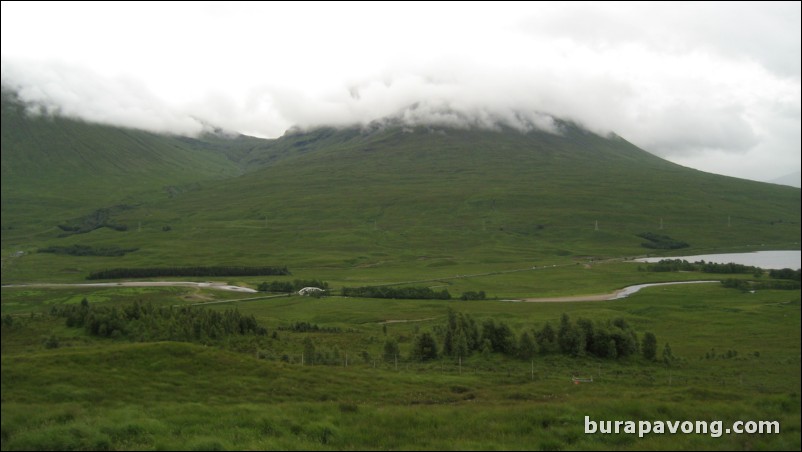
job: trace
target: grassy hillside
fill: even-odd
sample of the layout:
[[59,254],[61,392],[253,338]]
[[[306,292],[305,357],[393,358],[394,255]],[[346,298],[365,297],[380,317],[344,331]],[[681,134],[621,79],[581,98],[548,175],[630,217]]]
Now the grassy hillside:
[[[562,133],[469,130],[387,127],[370,131],[322,129],[285,136],[267,147],[252,149],[239,157],[249,172],[170,197],[147,202],[136,208],[115,213],[118,222],[141,226],[135,231],[116,233],[104,230],[66,239],[41,237],[48,244],[90,244],[140,248],[137,252],[114,261],[114,266],[222,264],[272,264],[349,270],[380,267],[392,272],[414,268],[419,275],[451,275],[457,272],[569,261],[578,257],[599,257],[668,252],[643,248],[640,233],[649,232],[691,244],[683,252],[715,249],[798,248],[801,190],[699,172],[664,161],[616,137],[601,137],[565,123]],[[28,256],[20,260],[38,268],[66,268],[97,269],[112,265],[101,260]],[[22,267],[15,275],[26,278],[33,276]]]
[[[402,280],[519,268],[585,259],[670,252],[642,247],[644,233],[669,237],[668,243],[688,243],[691,247],[676,252],[799,247],[800,189],[702,173],[667,162],[615,136],[601,137],[570,123],[561,123],[561,133],[396,126],[390,123],[362,128],[299,130],[273,141],[244,137],[209,136],[192,139],[161,136],[59,119],[30,119],[20,114],[20,106],[6,102],[3,111],[3,281],[70,280],[104,268],[170,265],[286,265],[293,269],[339,269],[339,278],[370,271],[383,281],[404,273]],[[138,250],[119,258],[35,254],[37,248],[75,245]],[[76,235],[63,227],[86,230],[99,223],[111,226]]]
[[[77,215],[85,215],[96,209],[124,203],[137,204],[144,199],[163,198],[186,189],[187,185],[201,181],[235,176],[241,171],[232,158],[236,158],[236,152],[227,152],[223,146],[199,146],[200,141],[94,124],[56,116],[29,115],[12,92],[3,89],[2,96],[2,214],[4,242],[7,234],[27,233],[38,228],[52,228],[56,223]],[[228,140],[237,143],[244,140]]]
[[[524,303],[436,301],[285,298],[238,303],[239,312],[253,315],[272,333],[265,337],[208,346],[175,342],[130,342],[125,339],[99,339],[44,313],[34,300],[46,300],[46,307],[74,303],[86,296],[93,305],[127,304],[136,298],[161,304],[185,304],[199,297],[192,289],[107,289],[95,295],[86,289],[3,289],[3,307],[13,304],[13,323],[2,328],[2,450],[157,449],[340,449],[745,450],[798,450],[800,446],[799,370],[800,318],[798,292],[767,291],[751,294],[708,285],[653,288],[621,302],[528,304]],[[517,335],[549,322],[557,326],[562,312],[600,322],[621,316],[639,332],[651,331],[657,336],[660,349],[669,342],[676,360],[669,366],[635,357],[615,360],[539,354],[533,360],[475,354],[459,363],[449,357],[421,364],[407,358],[415,335],[431,331],[442,345],[436,326],[444,324],[448,307],[480,320],[491,318],[509,325]],[[739,420],[779,421],[781,434],[710,434],[585,435],[584,415],[594,420],[721,421],[726,429]],[[309,340],[321,355],[339,357],[327,365],[302,365],[300,356]],[[293,332],[278,329],[301,320],[339,329],[339,333]],[[392,337],[402,346],[399,364],[382,359],[384,341]],[[593,376],[593,383],[573,385],[572,375]],[[51,335],[59,341],[57,349],[44,346]],[[384,325],[385,320],[408,320]]]

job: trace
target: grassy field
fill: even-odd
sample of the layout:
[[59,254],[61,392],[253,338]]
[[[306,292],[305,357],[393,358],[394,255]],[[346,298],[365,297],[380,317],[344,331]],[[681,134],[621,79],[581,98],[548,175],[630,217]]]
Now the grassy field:
[[[71,289],[3,289],[3,313],[13,313],[14,325],[2,327],[2,449],[368,449],[677,449],[798,450],[800,446],[800,293],[770,290],[751,294],[714,286],[653,287],[622,301],[574,303],[518,303],[491,301],[378,300],[294,297],[234,303],[240,312],[253,315],[279,337],[210,346],[171,342],[141,343],[89,337],[81,329],[67,328],[62,320],[38,313],[51,304],[72,303],[83,297],[100,304],[128,303],[133,298],[167,304],[186,304],[199,295],[186,288],[109,289],[94,291]],[[444,322],[448,307],[481,319],[507,322],[515,332],[558,323],[561,313],[598,320],[622,317],[638,331],[654,331],[661,347],[668,341],[678,359],[671,367],[637,358],[609,360],[548,355],[525,361],[496,355],[474,355],[460,364],[449,358],[420,364],[405,358],[413,336]],[[722,420],[725,427],[738,420],[775,420],[781,423],[780,435],[645,435],[585,435],[584,415],[596,420]],[[300,358],[305,338],[310,338],[319,352],[339,357],[338,365],[302,365]],[[278,329],[300,320],[342,329],[337,333],[297,333]],[[401,346],[401,363],[385,362],[380,358],[385,337],[397,338]],[[593,376],[593,383],[571,384],[572,375]],[[61,347],[47,350],[42,344],[53,333]],[[199,296],[220,298],[221,292],[204,292]],[[737,356],[726,358],[731,349]]]

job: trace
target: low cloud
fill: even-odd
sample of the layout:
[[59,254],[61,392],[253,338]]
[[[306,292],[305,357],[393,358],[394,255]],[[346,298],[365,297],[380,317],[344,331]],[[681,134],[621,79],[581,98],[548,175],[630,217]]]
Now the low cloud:
[[[571,120],[599,133],[614,132],[650,151],[678,162],[691,162],[704,170],[760,179],[771,178],[799,166],[800,106],[800,45],[799,4],[671,4],[553,4],[491,8],[469,4],[457,14],[451,6],[438,4],[426,9],[350,5],[324,6],[313,14],[296,5],[252,5],[246,8],[218,5],[190,10],[175,4],[157,13],[147,8],[120,6],[127,20],[114,22],[99,33],[82,33],[95,22],[80,22],[77,15],[108,14],[107,8],[63,11],[77,16],[70,27],[18,5],[3,3],[2,83],[17,90],[21,98],[39,110],[93,121],[166,133],[196,135],[211,126],[264,137],[278,137],[291,127],[342,126],[368,123],[390,117],[410,125],[435,124],[463,127],[537,129],[555,132],[554,118]],[[58,39],[13,40],[27,21],[44,20]],[[182,22],[180,39],[156,26],[147,34],[137,33],[131,24],[155,15],[161,25]]]

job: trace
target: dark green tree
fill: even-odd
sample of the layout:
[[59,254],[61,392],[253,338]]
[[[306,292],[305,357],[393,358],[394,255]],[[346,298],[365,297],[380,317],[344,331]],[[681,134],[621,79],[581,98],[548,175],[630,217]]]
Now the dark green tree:
[[400,354],[398,342],[392,338],[386,340],[384,344],[383,351],[383,357],[386,362],[393,362]]
[[536,333],[536,341],[539,349],[542,354],[557,352],[558,348],[556,340],[556,334],[552,326],[547,322],[541,330]]
[[413,346],[411,355],[412,359],[419,361],[426,361],[436,359],[438,355],[437,344],[435,339],[432,334],[428,332],[425,332],[416,338]]
[[663,360],[666,366],[670,366],[673,362],[674,361],[674,357],[670,346],[669,343],[666,343],[663,350],[662,355]]
[[523,359],[530,359],[534,356],[536,352],[536,348],[535,343],[528,332],[524,331],[521,335],[518,344],[518,356]]

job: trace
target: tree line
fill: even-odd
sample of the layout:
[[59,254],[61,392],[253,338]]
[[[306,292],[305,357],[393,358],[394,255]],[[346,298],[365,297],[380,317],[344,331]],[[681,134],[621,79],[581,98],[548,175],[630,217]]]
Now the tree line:
[[69,246],[50,246],[36,250],[39,253],[47,253],[68,255],[77,256],[93,256],[116,257],[123,256],[127,253],[136,251],[140,248],[121,248],[116,246],[102,247],[94,247],[87,245],[81,245],[76,244]]
[[101,306],[91,305],[85,297],[79,305],[59,305],[51,308],[50,314],[57,317],[65,318],[66,326],[76,328],[84,328],[88,334],[100,337],[118,338],[122,337],[140,341],[160,341],[165,340],[208,343],[234,335],[255,335],[262,336],[267,334],[267,329],[259,325],[253,315],[242,315],[236,310],[214,311],[196,307],[155,307],[151,304],[143,304],[138,301],[126,306]]
[[[717,263],[701,261],[691,262],[681,259],[663,259],[656,263],[647,264],[645,270],[652,272],[665,272],[694,271],[706,273],[723,274],[753,274],[759,276],[763,275],[764,271],[761,267],[732,263]],[[794,270],[790,268],[772,269],[768,271],[769,277],[773,279],[797,281],[800,282],[800,269]]]
[[783,269],[773,269],[769,271],[769,276],[774,279],[782,279],[795,281],[800,282],[800,279],[802,270],[798,269],[794,270],[790,268],[785,268]]
[[[560,354],[571,356],[592,356],[600,358],[613,359],[641,354],[648,360],[655,360],[657,355],[657,339],[652,332],[644,332],[642,341],[630,325],[622,318],[605,321],[593,321],[582,318],[573,321],[567,314],[563,314],[556,328],[548,322],[539,329],[526,330],[516,335],[506,323],[488,319],[479,324],[469,315],[449,310],[446,323],[434,327],[432,332],[425,332],[417,336],[413,342],[409,357],[413,361],[427,361],[443,356],[454,358],[466,358],[476,353],[486,355],[497,353],[520,359],[531,359],[537,355]],[[398,345],[395,339],[390,338],[384,344],[383,355],[386,361],[398,356]]]
[[762,273],[762,269],[758,267],[732,263],[723,264],[701,261],[694,262],[692,263],[682,259],[663,259],[656,263],[647,264],[646,271],[655,272],[697,271],[705,273],[726,274],[749,274]]
[[759,290],[800,290],[801,286],[799,280],[786,280],[752,281],[741,279],[734,279],[731,278],[720,281],[723,287],[737,289],[745,292]]
[[342,332],[341,328],[337,327],[320,327],[319,325],[307,322],[297,322],[288,326],[279,326],[277,330],[283,331],[287,331],[303,333],[315,333],[319,332],[328,333],[340,333]]
[[258,267],[236,266],[197,266],[193,267],[154,267],[132,268],[120,268],[108,269],[91,273],[87,276],[87,280],[134,278],[163,277],[212,277],[235,276],[258,276],[287,275],[291,274],[286,266],[278,267],[262,266]]
[[395,299],[438,299],[447,300],[451,299],[451,294],[445,289],[441,291],[435,291],[427,287],[403,287],[397,288],[384,286],[378,287],[343,287],[342,291],[342,295],[348,297],[376,298]]

